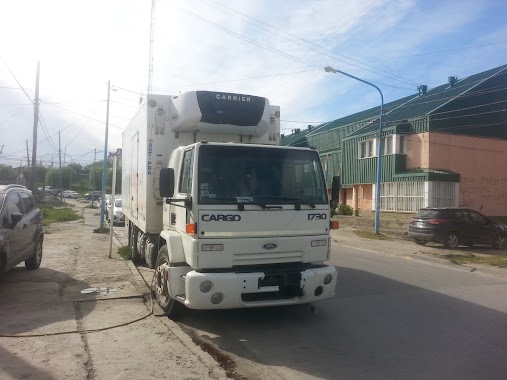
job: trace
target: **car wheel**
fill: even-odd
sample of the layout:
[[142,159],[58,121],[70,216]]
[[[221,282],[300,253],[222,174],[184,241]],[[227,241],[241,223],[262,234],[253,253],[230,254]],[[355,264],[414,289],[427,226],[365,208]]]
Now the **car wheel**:
[[416,244],[421,245],[422,245],[422,246],[427,244],[427,241],[415,239],[416,240],[414,240]]
[[444,248],[454,249],[458,247],[459,243],[459,239],[457,234],[454,232],[452,232],[447,235],[447,238],[443,245],[444,245]]
[[34,270],[39,268],[41,263],[43,247],[43,239],[39,238],[36,244],[34,254],[29,259],[25,261],[25,267],[29,270]]
[[495,240],[494,248],[500,250],[505,249],[507,246],[507,236],[503,234],[498,234]]
[[181,316],[182,312],[184,309],[184,305],[170,297],[167,282],[167,272],[165,267],[170,265],[167,247],[165,245],[159,250],[157,258],[155,273],[155,293],[157,301],[159,305],[168,317],[174,320]]

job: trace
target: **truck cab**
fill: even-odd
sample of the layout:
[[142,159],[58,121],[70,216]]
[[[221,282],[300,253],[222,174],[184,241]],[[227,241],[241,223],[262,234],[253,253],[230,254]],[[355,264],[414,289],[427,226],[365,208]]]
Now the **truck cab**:
[[[210,143],[204,141],[176,150],[167,169],[163,169],[160,178],[161,195],[166,199],[163,213],[164,227],[159,244],[167,247],[167,257],[159,256],[156,281],[159,301],[164,307],[163,297],[167,302],[167,310],[175,300],[195,309],[252,307],[312,302],[333,296],[336,283],[336,269],[322,263],[330,258],[330,220],[329,203],[319,156],[313,149],[242,144]],[[169,285],[164,296],[166,278]]]

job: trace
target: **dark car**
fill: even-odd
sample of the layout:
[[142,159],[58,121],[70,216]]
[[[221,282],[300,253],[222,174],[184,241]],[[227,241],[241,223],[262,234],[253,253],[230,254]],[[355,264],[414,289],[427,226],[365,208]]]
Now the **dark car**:
[[93,191],[89,193],[87,193],[84,195],[84,199],[86,200],[96,200],[100,199],[101,195],[101,191]]
[[455,248],[461,245],[472,246],[475,244],[481,244],[491,245],[497,249],[505,249],[507,246],[507,226],[495,223],[490,219],[478,212],[470,209],[462,208],[425,208],[420,210],[410,222],[408,232],[410,238],[414,240],[417,244],[423,245],[429,242],[433,242],[442,243],[445,248]]
[[27,269],[32,270],[39,268],[41,262],[43,242],[42,212],[37,206],[31,191],[25,187],[20,185],[0,185],[0,275],[9,270],[18,264],[24,261]]

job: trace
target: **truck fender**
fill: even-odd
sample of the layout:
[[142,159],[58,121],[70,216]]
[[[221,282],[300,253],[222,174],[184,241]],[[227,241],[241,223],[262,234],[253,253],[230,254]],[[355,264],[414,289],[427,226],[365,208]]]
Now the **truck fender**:
[[[186,263],[185,256],[181,236],[179,232],[173,231],[162,231],[160,234],[160,238],[165,241],[168,251],[170,263]],[[163,242],[161,241],[159,247],[163,246]]]

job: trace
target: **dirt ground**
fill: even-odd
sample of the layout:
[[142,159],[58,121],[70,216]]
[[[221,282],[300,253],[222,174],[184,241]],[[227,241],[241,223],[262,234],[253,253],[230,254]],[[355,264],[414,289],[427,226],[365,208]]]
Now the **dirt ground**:
[[84,219],[72,222],[51,224],[46,230],[41,268],[35,271],[27,271],[22,263],[0,279],[0,379],[147,379],[226,379],[225,373],[211,356],[200,349],[176,324],[164,317],[157,317],[150,314],[151,306],[141,295],[147,289],[135,275],[129,262],[122,259],[116,254],[117,247],[114,243],[112,258],[108,259],[109,235],[92,233],[98,226],[98,210],[86,208],[87,203],[66,199],[67,205],[74,205]]

